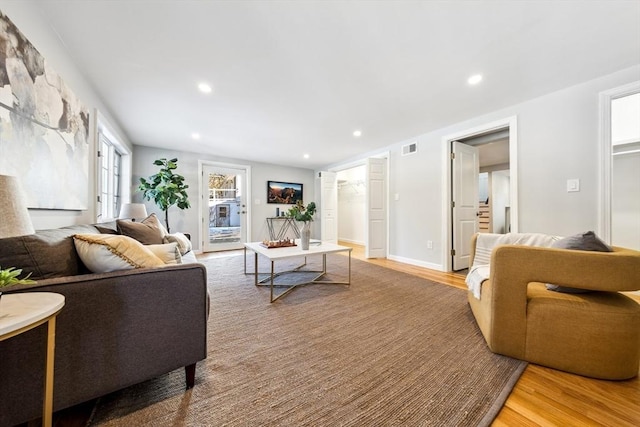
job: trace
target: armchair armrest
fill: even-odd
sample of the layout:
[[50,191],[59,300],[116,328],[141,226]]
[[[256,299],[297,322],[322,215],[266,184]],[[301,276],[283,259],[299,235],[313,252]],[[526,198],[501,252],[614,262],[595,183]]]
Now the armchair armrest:
[[[550,283],[564,286],[601,291],[631,291],[640,289],[640,278],[637,273],[640,269],[640,252],[628,249],[614,247],[614,252],[595,252],[512,245],[501,245],[492,251],[490,277],[492,314],[491,319],[492,341],[489,345],[495,351],[515,357],[521,357],[525,348],[526,325],[527,289],[529,283],[534,282]],[[500,335],[494,332],[502,329]],[[500,328],[493,327],[500,324]]]

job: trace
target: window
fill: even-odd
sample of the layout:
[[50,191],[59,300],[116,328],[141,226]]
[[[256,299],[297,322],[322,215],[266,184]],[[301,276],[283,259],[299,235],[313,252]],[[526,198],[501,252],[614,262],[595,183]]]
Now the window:
[[99,131],[98,170],[98,221],[106,221],[117,217],[119,213],[121,203],[122,167],[122,154],[111,140],[103,133]]

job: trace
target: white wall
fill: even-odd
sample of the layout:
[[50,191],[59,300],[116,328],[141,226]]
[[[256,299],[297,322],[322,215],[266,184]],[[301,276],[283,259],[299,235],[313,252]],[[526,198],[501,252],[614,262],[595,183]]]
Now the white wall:
[[[391,195],[398,194],[399,200],[390,197],[390,234],[389,239],[390,257],[421,265],[444,266],[442,240],[446,219],[442,217],[443,205],[443,159],[445,155],[443,137],[512,116],[517,116],[518,142],[518,191],[519,231],[566,235],[597,229],[600,158],[598,145],[599,137],[599,116],[598,93],[640,79],[640,66],[635,66],[588,82],[577,85],[519,104],[393,144],[380,150],[390,152],[389,185]],[[401,157],[401,145],[418,140],[417,154]],[[566,179],[580,178],[580,192],[567,193]],[[426,240],[433,240],[434,249],[426,249]],[[341,164],[333,164],[326,168],[340,168]],[[372,152],[363,154],[362,159],[376,153]],[[344,164],[357,160],[349,158]]]
[[191,234],[194,250],[201,250],[201,242],[202,238],[199,234],[199,217],[198,201],[199,195],[198,160],[222,162],[238,165],[246,165],[251,167],[250,196],[249,206],[251,210],[251,234],[247,239],[251,241],[260,241],[269,237],[265,218],[275,216],[276,206],[285,209],[286,205],[266,204],[267,188],[267,180],[274,180],[299,183],[303,184],[304,199],[305,204],[315,200],[314,175],[313,170],[308,169],[284,167],[276,165],[224,158],[203,154],[173,151],[159,148],[140,146],[134,146],[133,159],[133,177],[131,189],[132,201],[145,203],[148,213],[155,212],[162,220],[165,214],[151,201],[143,201],[141,193],[136,190],[141,177],[146,178],[156,173],[159,168],[152,163],[158,158],[178,158],[178,167],[176,172],[184,176],[186,184],[189,185],[188,192],[191,208],[187,210],[181,210],[174,206],[169,211],[169,221],[172,231],[178,231]]
[[[96,90],[85,80],[81,70],[77,68],[72,59],[72,53],[68,52],[48,23],[36,4],[32,2],[0,0],[0,9],[16,26],[27,38],[63,79],[76,96],[87,106],[91,115],[97,109],[108,119],[110,123],[123,138],[121,142],[130,148],[132,144],[126,138],[117,123],[102,102]],[[95,127],[91,126],[91,146],[89,164],[89,209],[85,211],[39,210],[29,210],[35,229],[46,229],[75,224],[95,222],[96,208],[96,188]]]

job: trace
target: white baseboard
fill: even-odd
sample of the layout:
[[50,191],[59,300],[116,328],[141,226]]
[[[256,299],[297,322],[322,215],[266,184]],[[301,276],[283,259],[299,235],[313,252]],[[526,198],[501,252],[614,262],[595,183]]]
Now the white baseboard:
[[354,240],[340,237],[339,236],[338,240],[343,242],[357,245],[364,246],[365,246],[365,242],[363,241]]
[[426,268],[443,272],[447,272],[442,265],[408,258],[392,255],[388,255],[388,259],[395,261]]

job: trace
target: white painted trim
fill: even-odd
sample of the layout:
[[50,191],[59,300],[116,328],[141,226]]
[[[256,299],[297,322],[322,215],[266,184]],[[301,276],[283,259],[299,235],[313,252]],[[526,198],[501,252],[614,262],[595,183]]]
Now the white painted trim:
[[204,165],[225,168],[240,169],[245,171],[246,177],[246,228],[246,237],[248,242],[252,241],[251,224],[252,224],[251,213],[251,204],[252,198],[251,193],[252,183],[251,166],[244,164],[237,164],[222,162],[203,160],[198,159],[198,191],[199,195],[198,200],[198,211],[199,213],[198,230],[201,252],[204,248],[203,229],[204,218],[203,211],[203,200],[202,187],[203,169]]
[[[97,155],[101,145],[99,136],[101,132],[117,150],[121,154],[120,177],[120,204],[130,203],[132,199],[132,183],[136,193],[139,182],[133,182],[132,165],[132,158],[133,151],[128,142],[103,113],[95,107],[90,119],[93,129],[91,133],[93,140],[91,153],[94,163],[94,183],[93,204],[94,208],[93,217],[97,222],[101,208],[101,204],[97,200],[101,178],[99,175],[101,168],[100,160]],[[115,218],[112,219],[117,219],[119,212],[114,212]],[[104,218],[100,218],[101,221],[107,221],[110,219]]]
[[451,229],[452,225],[451,204],[451,173],[450,150],[451,141],[471,137],[483,133],[509,127],[509,148],[510,176],[511,232],[518,232],[519,226],[518,204],[519,200],[518,187],[518,168],[517,141],[518,137],[517,124],[517,116],[511,116],[506,118],[447,135],[442,137],[442,168],[443,172],[442,201],[442,217],[445,221],[441,233],[442,249],[443,271],[447,272],[452,271],[451,251],[452,245]]
[[446,271],[442,265],[408,258],[392,255],[388,255],[389,260],[395,261],[407,264],[421,267],[433,270],[444,272]]
[[341,238],[340,241],[347,243],[361,246],[365,246],[365,242],[364,241],[356,240]]
[[609,90],[599,93],[599,151],[600,155],[599,162],[599,185],[598,234],[606,243],[611,243],[611,204],[612,147],[611,134],[611,104],[612,100],[634,94],[640,92],[640,80],[632,83]]

